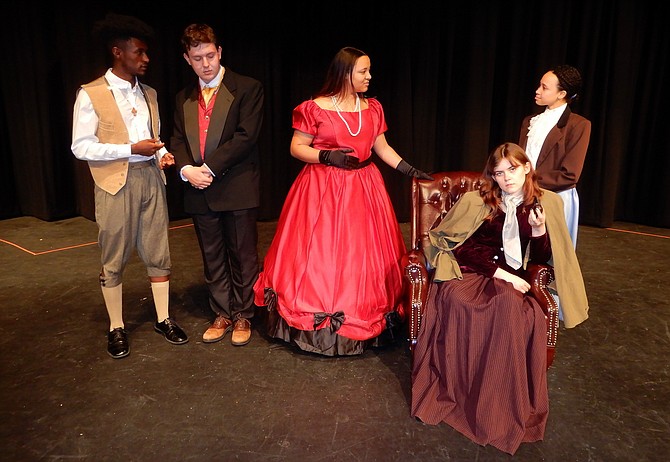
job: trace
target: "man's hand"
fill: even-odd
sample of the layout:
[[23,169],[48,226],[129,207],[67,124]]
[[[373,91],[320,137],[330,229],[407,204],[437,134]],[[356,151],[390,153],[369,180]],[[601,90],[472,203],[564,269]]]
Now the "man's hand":
[[182,175],[188,180],[192,187],[199,189],[204,189],[208,187],[212,182],[213,178],[209,170],[204,165],[198,167],[194,166],[189,168],[182,169]]
[[168,152],[163,155],[160,159],[159,164],[159,168],[162,170],[175,164],[174,157],[171,153]]
[[157,151],[163,147],[164,143],[157,138],[148,139],[142,140],[136,143],[132,144],[131,149],[131,153],[149,157],[155,155]]

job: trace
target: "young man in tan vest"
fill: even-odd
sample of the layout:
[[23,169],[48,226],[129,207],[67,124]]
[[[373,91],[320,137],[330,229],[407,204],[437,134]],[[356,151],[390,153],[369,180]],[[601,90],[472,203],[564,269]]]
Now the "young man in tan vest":
[[168,242],[168,216],[164,174],[162,169],[174,164],[174,159],[159,138],[160,122],[156,90],[139,82],[138,77],[144,75],[148,66],[147,43],[154,31],[146,24],[134,17],[112,14],[108,14],[105,19],[96,23],[95,30],[111,54],[113,61],[112,67],[101,77],[81,87],[78,91],[73,114],[73,133],[71,149],[77,158],[88,162],[95,184],[95,210],[102,267],[99,280],[110,321],[108,337],[108,354],[115,359],[129,355],[129,346],[122,313],[122,286],[123,272],[134,249],[147,268],[158,321],[153,328],[173,344],[182,344],[188,342],[188,337],[169,315],[169,282],[171,263]]

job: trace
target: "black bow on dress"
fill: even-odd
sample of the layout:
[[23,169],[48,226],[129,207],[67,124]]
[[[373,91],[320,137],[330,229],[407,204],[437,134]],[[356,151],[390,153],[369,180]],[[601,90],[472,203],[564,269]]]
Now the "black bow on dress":
[[330,318],[331,326],[335,332],[339,330],[344,321],[345,316],[343,311],[339,311],[331,314],[323,312],[317,313],[314,314],[314,330],[316,330],[326,319]]

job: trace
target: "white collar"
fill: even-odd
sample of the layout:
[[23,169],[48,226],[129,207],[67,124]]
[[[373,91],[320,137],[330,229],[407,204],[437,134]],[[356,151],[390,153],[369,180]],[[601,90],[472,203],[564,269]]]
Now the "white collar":
[[217,76],[208,83],[204,82],[201,78],[199,78],[199,82],[200,88],[206,88],[204,87],[213,88],[217,88],[219,85],[223,77],[224,71],[223,65],[222,67],[221,65],[218,73]]
[[561,116],[564,112],[567,107],[567,103],[562,104],[562,105],[552,109],[551,110],[548,106],[542,114],[542,117],[554,122],[554,124],[557,123]]
[[113,73],[111,68],[106,71],[105,77],[110,86],[112,86],[120,90],[130,91],[134,91],[138,89],[139,85],[137,77],[135,77],[135,83],[134,85],[129,82],[128,81],[117,76]]

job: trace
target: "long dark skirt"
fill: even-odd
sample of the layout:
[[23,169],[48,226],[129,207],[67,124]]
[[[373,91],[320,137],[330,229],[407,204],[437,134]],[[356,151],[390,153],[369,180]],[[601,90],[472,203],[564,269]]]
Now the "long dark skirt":
[[492,446],[513,455],[521,443],[543,440],[548,414],[548,397],[546,367],[546,322],[542,310],[534,299],[515,290],[511,284],[496,278],[488,278],[472,273],[465,273],[463,280],[455,280],[431,285],[413,359],[411,414],[425,423],[434,425],[445,422],[477,444]]

